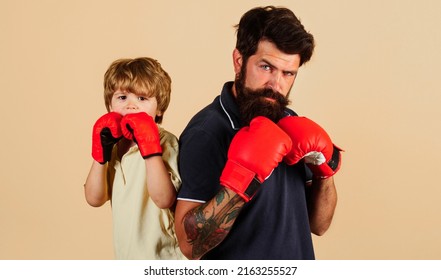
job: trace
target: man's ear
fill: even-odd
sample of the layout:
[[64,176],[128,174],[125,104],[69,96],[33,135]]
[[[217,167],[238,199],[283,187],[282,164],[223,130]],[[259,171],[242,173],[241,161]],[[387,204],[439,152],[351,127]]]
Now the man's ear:
[[235,48],[233,52],[233,62],[234,70],[236,75],[240,73],[242,66],[243,61],[241,53],[239,52],[237,48]]

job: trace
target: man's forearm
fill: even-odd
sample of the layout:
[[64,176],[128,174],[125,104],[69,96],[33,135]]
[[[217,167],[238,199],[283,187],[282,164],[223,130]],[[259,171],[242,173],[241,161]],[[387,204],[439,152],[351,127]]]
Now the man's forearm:
[[200,206],[193,209],[186,214],[183,221],[185,230],[187,237],[187,242],[191,244],[192,248],[192,258],[197,259],[201,257],[207,252],[219,244],[228,234],[241,209],[245,202],[242,198],[235,193],[223,187],[212,200]]
[[310,217],[310,222],[311,232],[319,236],[324,234],[328,229],[332,221],[337,202],[337,194],[336,189],[334,183],[333,177],[325,179],[314,179],[311,186],[308,204],[308,208]]

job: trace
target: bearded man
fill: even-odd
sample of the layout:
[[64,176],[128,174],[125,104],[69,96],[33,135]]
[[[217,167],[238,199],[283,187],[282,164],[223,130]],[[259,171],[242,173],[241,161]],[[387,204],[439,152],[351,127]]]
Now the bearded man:
[[233,63],[236,76],[235,81],[225,83],[221,93],[213,102],[194,116],[181,135],[179,165],[182,181],[175,212],[175,225],[181,251],[190,259],[315,259],[311,234],[322,235],[330,226],[336,205],[337,197],[333,176],[340,166],[340,151],[321,127],[306,118],[300,117],[292,110],[286,107],[290,104],[288,97],[300,67],[311,58],[314,48],[314,37],[307,32],[291,10],[281,7],[257,7],[244,14],[237,26],[237,42],[233,54]]

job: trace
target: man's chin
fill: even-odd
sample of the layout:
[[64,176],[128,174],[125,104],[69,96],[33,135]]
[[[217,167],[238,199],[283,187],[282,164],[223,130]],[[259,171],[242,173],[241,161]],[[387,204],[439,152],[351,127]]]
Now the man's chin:
[[249,124],[253,118],[260,116],[265,117],[276,123],[285,115],[285,110],[280,110],[280,107],[279,110],[258,110],[251,112],[243,112],[242,116],[244,124],[245,125],[249,125]]

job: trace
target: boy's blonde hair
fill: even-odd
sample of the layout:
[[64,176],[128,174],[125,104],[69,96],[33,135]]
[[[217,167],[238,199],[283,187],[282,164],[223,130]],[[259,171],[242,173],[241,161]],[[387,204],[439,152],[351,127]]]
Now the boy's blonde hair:
[[165,112],[170,102],[171,88],[171,79],[167,72],[162,68],[160,63],[154,59],[146,57],[141,57],[133,59],[119,59],[113,62],[109,67],[104,76],[104,92],[105,106],[109,112],[113,94],[118,89],[127,91],[139,95],[143,95],[147,97],[155,97],[157,101],[157,108],[161,115],[155,117],[155,123],[161,123],[162,121],[164,112]]

